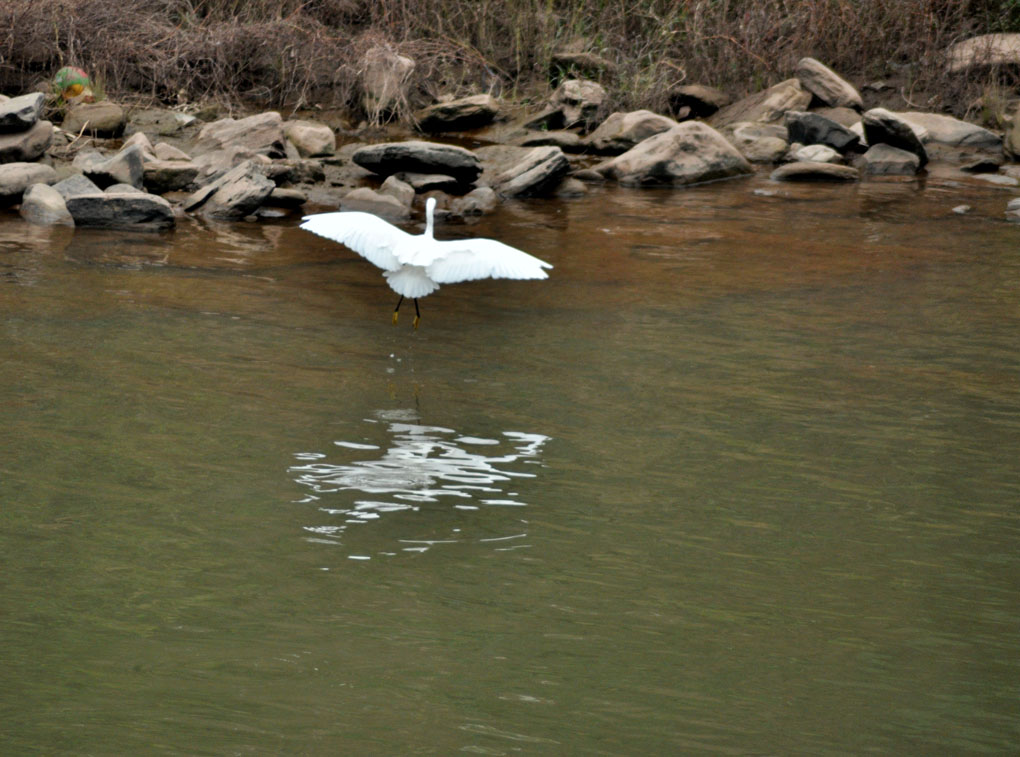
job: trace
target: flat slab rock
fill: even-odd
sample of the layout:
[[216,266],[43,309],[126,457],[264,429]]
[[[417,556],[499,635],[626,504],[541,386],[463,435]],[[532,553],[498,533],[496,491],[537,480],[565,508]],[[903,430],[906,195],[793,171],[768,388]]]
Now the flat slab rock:
[[771,173],[770,179],[780,181],[807,181],[830,182],[849,182],[859,180],[859,171],[852,167],[828,163],[814,162],[794,162],[779,167]]

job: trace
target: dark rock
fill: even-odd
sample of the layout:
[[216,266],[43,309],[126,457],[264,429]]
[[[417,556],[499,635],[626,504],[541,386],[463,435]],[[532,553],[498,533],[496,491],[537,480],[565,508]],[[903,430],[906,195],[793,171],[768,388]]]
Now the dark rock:
[[874,108],[865,112],[862,117],[865,139],[868,145],[886,144],[915,154],[919,160],[919,167],[923,167],[928,161],[928,152],[909,123],[898,115],[883,108]]
[[798,142],[804,145],[823,144],[843,154],[858,148],[860,144],[860,138],[849,129],[834,121],[816,113],[797,111],[786,112],[784,119],[788,135],[789,142]]
[[66,199],[67,208],[74,219],[76,226],[83,227],[118,229],[134,229],[152,231],[162,231],[174,228],[176,221],[172,207],[164,198],[139,192],[110,194],[100,193],[74,195]]
[[676,87],[669,94],[670,111],[679,117],[684,108],[688,109],[683,117],[696,118],[707,118],[732,102],[730,96],[718,89],[707,86],[694,84]]
[[353,163],[384,176],[402,172],[421,173],[440,173],[452,176],[463,184],[472,184],[482,171],[477,156],[469,150],[457,146],[421,141],[409,141],[376,144],[363,147],[354,152],[352,156]]

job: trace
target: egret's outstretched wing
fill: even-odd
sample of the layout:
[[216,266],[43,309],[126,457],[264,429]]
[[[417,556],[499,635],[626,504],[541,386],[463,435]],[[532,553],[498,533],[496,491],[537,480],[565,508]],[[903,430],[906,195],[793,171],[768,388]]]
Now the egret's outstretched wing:
[[542,269],[552,269],[552,265],[529,254],[498,241],[484,238],[442,241],[434,243],[443,251],[425,268],[429,277],[440,284],[487,278],[528,279],[546,279],[549,275]]
[[304,217],[300,228],[340,243],[361,255],[381,269],[392,271],[399,269],[401,264],[394,255],[394,250],[398,245],[411,239],[411,235],[370,213],[354,211],[317,214]]

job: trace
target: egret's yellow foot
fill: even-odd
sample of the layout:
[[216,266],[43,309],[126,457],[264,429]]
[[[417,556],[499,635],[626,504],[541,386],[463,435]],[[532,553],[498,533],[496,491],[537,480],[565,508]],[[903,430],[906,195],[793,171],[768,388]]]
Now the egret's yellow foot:
[[392,322],[394,326],[398,324],[398,312],[394,311],[392,318]]
[[413,326],[414,330],[417,330],[420,319],[420,318],[421,317],[416,315],[413,322]]

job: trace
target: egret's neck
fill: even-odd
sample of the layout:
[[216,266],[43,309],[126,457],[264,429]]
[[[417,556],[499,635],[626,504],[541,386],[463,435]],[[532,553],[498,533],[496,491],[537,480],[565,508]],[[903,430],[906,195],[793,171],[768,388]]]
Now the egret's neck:
[[434,199],[430,198],[429,199],[426,204],[426,227],[423,235],[427,238],[431,239],[433,238],[434,222],[434,211],[435,203]]

